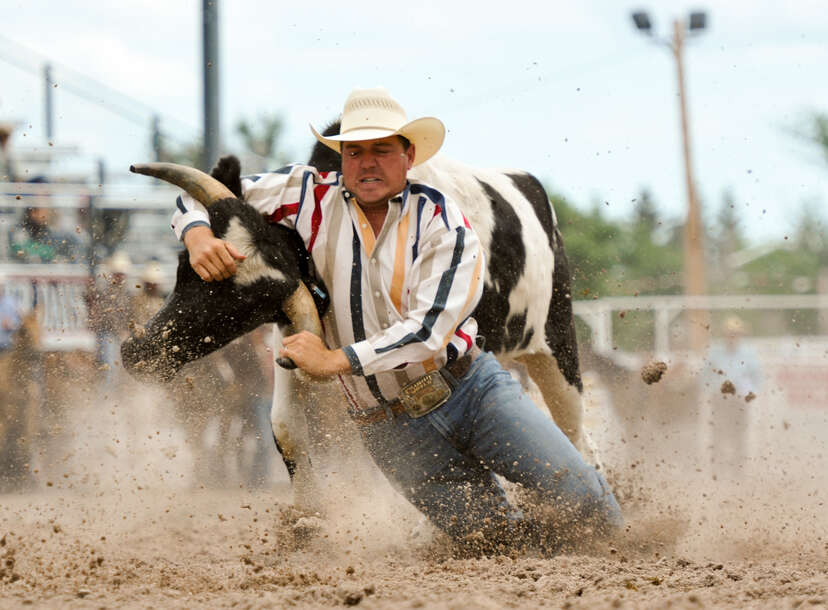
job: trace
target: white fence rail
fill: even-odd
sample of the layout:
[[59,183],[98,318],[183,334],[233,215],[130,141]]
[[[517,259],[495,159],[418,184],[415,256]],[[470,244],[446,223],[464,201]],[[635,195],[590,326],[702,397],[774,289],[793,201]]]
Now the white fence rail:
[[806,295],[744,295],[612,297],[595,300],[574,302],[574,313],[588,325],[592,332],[592,345],[594,350],[600,354],[608,356],[618,352],[614,343],[614,322],[621,312],[648,311],[654,314],[654,355],[663,359],[676,351],[671,345],[671,324],[679,314],[689,310],[725,311],[758,310],[776,311],[787,310],[817,310],[828,316],[828,294],[810,294]]

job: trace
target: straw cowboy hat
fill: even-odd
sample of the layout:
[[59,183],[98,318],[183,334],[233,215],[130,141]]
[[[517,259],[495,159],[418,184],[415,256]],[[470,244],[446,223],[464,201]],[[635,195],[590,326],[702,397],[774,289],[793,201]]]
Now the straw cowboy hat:
[[734,315],[735,316],[730,316],[723,322],[723,329],[726,334],[742,336],[748,333],[746,325],[742,319]]
[[334,150],[341,153],[341,142],[348,142],[380,139],[394,135],[404,136],[415,146],[414,166],[424,162],[437,153],[443,142],[445,134],[445,127],[439,119],[432,117],[425,117],[409,121],[405,112],[399,103],[393,99],[384,87],[367,89],[354,89],[349,95],[345,102],[341,120],[340,135],[324,137],[311,125],[311,129],[317,140]]

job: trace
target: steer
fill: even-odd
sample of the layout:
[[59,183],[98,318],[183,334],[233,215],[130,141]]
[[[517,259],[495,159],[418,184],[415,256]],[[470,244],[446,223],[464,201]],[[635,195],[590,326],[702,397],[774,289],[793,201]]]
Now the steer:
[[[569,271],[554,211],[539,180],[522,171],[479,170],[439,157],[411,170],[409,176],[431,185],[455,200],[479,235],[486,254],[487,268],[482,299],[474,313],[486,348],[504,360],[514,360],[522,364],[539,389],[552,417],[588,460],[596,460],[582,426],[581,382],[569,284]],[[314,302],[302,285],[306,256],[297,245],[296,234],[277,225],[268,225],[265,219],[214,179],[193,169],[167,164],[149,164],[130,168],[177,184],[207,206],[215,235],[231,242],[247,256],[234,277],[218,283],[203,283],[190,267],[185,251],[181,254],[176,286],[170,299],[144,329],[140,329],[123,345],[123,361],[128,370],[169,379],[181,365],[216,349],[265,322],[292,323],[295,331],[305,327],[320,335]],[[305,416],[274,396],[273,433],[296,488],[312,484]],[[318,143],[309,164],[323,172],[339,170],[339,156]],[[237,175],[232,177],[225,159],[221,179],[239,192]],[[325,130],[325,136],[337,132],[338,123]]]

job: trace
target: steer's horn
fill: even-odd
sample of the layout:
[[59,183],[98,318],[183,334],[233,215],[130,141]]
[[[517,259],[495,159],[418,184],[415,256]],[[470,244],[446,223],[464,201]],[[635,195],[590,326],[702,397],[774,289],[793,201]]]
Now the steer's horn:
[[130,166],[131,172],[155,177],[178,186],[204,205],[208,206],[221,199],[235,198],[233,192],[222,183],[206,173],[194,168],[178,164],[163,162],[136,164]]
[[[283,311],[291,322],[294,334],[306,330],[320,337],[322,336],[322,329],[314,300],[304,283],[300,281],[296,291],[286,299],[283,305]],[[280,357],[275,360],[282,367],[288,369],[296,368],[295,362],[288,358]]]

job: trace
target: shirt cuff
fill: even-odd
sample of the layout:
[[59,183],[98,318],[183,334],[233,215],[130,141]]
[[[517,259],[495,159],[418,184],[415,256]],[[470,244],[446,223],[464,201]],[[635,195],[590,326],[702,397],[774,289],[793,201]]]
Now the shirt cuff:
[[209,223],[201,220],[196,220],[187,225],[181,230],[180,235],[180,240],[183,240],[187,232],[191,229],[198,226],[205,226],[210,227]]
[[177,218],[173,228],[177,238],[181,240],[186,232],[188,230],[194,226],[203,225],[210,226],[209,217],[206,213],[200,210],[191,210]]
[[360,376],[364,375],[363,369],[355,348],[361,344],[352,344],[354,345],[349,345],[342,348],[350,364],[351,368],[352,374]]

